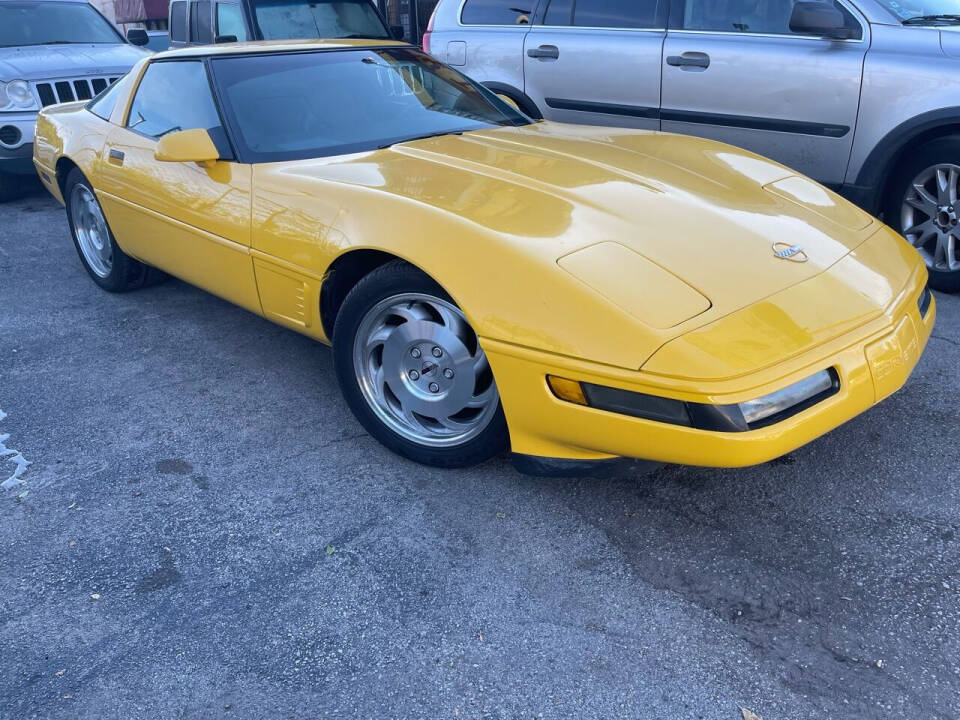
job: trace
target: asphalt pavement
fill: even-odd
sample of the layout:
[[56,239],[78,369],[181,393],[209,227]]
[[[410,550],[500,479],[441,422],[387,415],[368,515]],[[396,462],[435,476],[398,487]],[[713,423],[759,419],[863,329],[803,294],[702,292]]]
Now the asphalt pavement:
[[[339,396],[328,349],[175,280],[127,295],[107,295],[89,280],[76,257],[62,208],[41,192],[0,207],[0,404],[3,445],[31,463],[14,486],[0,492],[0,719],[119,718],[666,718],[741,719],[743,707],[764,719],[960,718],[960,296],[938,295],[936,332],[908,386],[881,405],[808,446],[768,465],[735,471],[669,466],[645,476],[605,480],[537,479],[517,474],[506,457],[463,472],[426,469],[392,455],[364,433]],[[0,482],[17,469],[10,453],[0,460]]]

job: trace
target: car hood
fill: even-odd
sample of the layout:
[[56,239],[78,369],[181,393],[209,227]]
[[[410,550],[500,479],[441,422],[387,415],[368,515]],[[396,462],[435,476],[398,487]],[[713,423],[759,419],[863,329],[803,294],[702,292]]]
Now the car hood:
[[[460,296],[480,335],[635,369],[665,342],[824,273],[881,228],[879,223],[832,192],[778,164],[730,146],[680,135],[540,123],[526,127],[497,129],[414,141],[337,162],[309,161],[288,165],[281,171],[302,188],[307,178],[371,190],[455,217],[464,240],[453,248],[446,237],[422,258],[410,258],[430,273],[431,254],[456,252],[463,259],[480,252],[467,269],[437,271],[453,295]],[[467,297],[492,280],[503,288],[496,298],[483,298],[471,309]],[[842,320],[823,313],[816,320],[826,326],[844,327]],[[798,247],[792,259],[778,257],[776,253]]]
[[6,80],[13,79],[33,80],[54,79],[84,75],[123,74],[148,53],[134,45],[118,44],[88,44],[50,45],[0,48],[0,79]]

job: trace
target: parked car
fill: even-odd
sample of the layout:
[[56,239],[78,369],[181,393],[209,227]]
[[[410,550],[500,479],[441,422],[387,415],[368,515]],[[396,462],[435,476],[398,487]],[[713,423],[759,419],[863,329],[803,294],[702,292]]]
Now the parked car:
[[125,73],[144,56],[144,52],[128,44],[112,24],[84,0],[0,0],[0,202],[9,199],[19,192],[26,176],[35,174],[32,159],[32,145],[37,112],[43,107],[60,102],[91,99]]
[[169,35],[168,31],[150,30],[152,31],[147,31],[148,41],[143,47],[153,52],[157,52],[169,49],[170,46]]
[[828,0],[821,2],[784,0],[517,0],[439,0],[423,48],[510,99],[528,115],[566,122],[643,128],[693,134],[727,142],[777,160],[833,188],[905,234],[926,260],[935,289],[960,291],[960,207],[957,202],[960,178],[960,6],[955,0]]
[[192,45],[257,40],[334,38],[359,38],[388,39],[402,37],[403,27],[388,28],[376,5],[369,0],[174,0],[169,5],[170,46],[174,48]]
[[724,144],[679,135],[533,122],[481,86],[412,47],[382,40],[210,45],[158,54],[144,61],[98,101],[45,109],[38,120],[35,159],[42,181],[65,206],[80,259],[94,282],[110,292],[138,289],[163,270],[321,342],[332,342],[336,374],[345,398],[364,427],[390,449],[420,462],[448,467],[475,464],[511,447],[523,469],[567,474],[619,456],[692,464],[733,466],[761,462],[791,451],[870,407],[904,385],[932,333],[935,310],[923,261],[902,237],[858,208],[784,166]]
[[127,31],[127,38],[130,43],[142,47],[149,52],[157,52],[169,49],[170,44],[168,31],[163,31],[147,30],[140,28],[132,28]]

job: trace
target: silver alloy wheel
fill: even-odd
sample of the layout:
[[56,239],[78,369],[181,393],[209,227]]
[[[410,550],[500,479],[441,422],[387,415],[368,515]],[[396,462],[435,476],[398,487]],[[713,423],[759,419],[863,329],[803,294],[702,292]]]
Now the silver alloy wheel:
[[486,357],[472,329],[459,309],[444,300],[428,295],[409,293],[385,298],[367,312],[360,324],[354,340],[353,356],[354,368],[362,393],[370,407],[389,428],[406,439],[423,446],[446,447],[460,445],[479,435],[489,424],[498,409],[499,395]]
[[960,183],[960,166],[948,163],[941,163],[923,170],[916,176],[906,192],[901,209],[901,226],[906,239],[917,248],[930,269],[945,272],[960,270],[960,200],[958,194]]
[[80,249],[86,262],[96,275],[105,279],[112,270],[113,255],[108,227],[99,204],[91,191],[84,185],[79,183],[73,186],[70,197],[70,207],[71,219]]

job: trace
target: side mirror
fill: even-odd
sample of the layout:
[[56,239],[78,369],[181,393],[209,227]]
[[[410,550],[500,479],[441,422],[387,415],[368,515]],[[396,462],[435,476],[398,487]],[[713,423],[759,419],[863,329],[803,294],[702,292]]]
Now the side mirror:
[[790,30],[795,33],[837,39],[850,39],[852,30],[845,26],[844,16],[833,3],[818,1],[800,0],[794,4],[789,23]]
[[401,25],[392,25],[389,29],[390,36],[396,40],[405,40],[405,28]]
[[138,46],[145,46],[148,44],[149,38],[146,30],[139,28],[132,28],[127,31],[126,36],[128,41],[132,44]]
[[204,164],[212,164],[220,158],[220,154],[207,130],[203,129],[191,129],[187,130],[172,132],[159,138],[154,154],[156,160],[168,162],[194,162]]
[[238,41],[237,36],[235,35],[215,35],[214,43],[218,44],[223,43],[234,43]]

